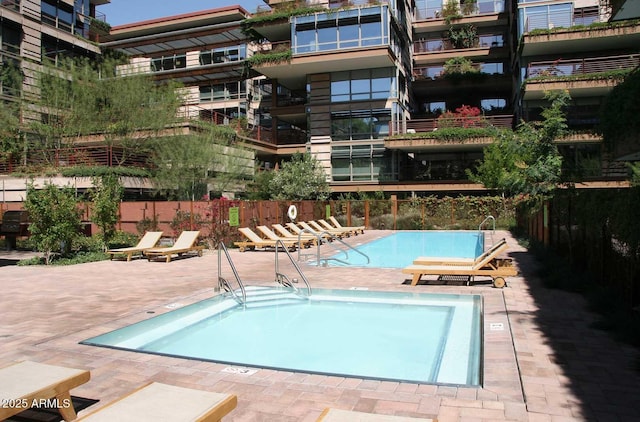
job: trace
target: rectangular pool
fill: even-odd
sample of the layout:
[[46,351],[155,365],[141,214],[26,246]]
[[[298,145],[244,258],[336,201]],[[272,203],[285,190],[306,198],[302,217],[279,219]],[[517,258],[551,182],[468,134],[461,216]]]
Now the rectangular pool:
[[[335,253],[327,263],[331,266],[342,266],[349,265],[365,267],[388,268],[403,268],[412,264],[414,259],[420,256],[443,257],[475,258],[484,252],[484,236],[482,232],[476,231],[407,231],[405,232],[397,232],[365,244],[356,246],[358,250],[369,257],[369,262],[361,255],[352,251],[347,251],[347,256],[343,253]],[[346,239],[347,243],[355,246],[352,239]]]
[[103,346],[142,352],[257,367],[352,377],[414,382],[478,386],[481,381],[481,297],[477,295],[456,295],[315,289],[310,297],[300,297],[288,289],[252,286],[247,289],[248,302],[244,306],[224,295],[196,303],[103,335],[85,340],[83,344]]

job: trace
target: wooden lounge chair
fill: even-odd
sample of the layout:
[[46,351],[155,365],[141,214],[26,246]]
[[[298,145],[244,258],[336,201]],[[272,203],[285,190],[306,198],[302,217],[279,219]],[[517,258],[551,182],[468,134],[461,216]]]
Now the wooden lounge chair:
[[91,373],[87,370],[75,369],[27,361],[22,361],[0,369],[0,399],[2,399],[2,406],[0,406],[0,420],[4,420],[10,417],[30,408],[41,401],[55,402],[63,419],[69,421],[76,419],[76,413],[71,401],[70,390],[89,381]]
[[[273,224],[272,226],[282,237],[286,237],[297,238],[301,230],[297,233],[293,233],[280,224]],[[310,233],[305,233],[300,234],[302,239],[312,239],[314,242],[314,244],[317,244],[318,238],[317,236]]]
[[319,232],[326,231],[330,233],[334,233],[342,237],[349,237],[356,234],[353,230],[341,228],[326,228],[322,226],[314,220],[311,220],[306,223]]
[[352,229],[363,234],[364,234],[365,226],[356,226],[348,227],[342,226],[336,218],[330,215],[329,220],[336,228],[339,228]]
[[286,224],[288,228],[296,234],[300,234],[301,233],[306,234],[310,234],[313,236],[319,236],[324,239],[330,242],[337,236],[327,232],[325,233],[319,233],[310,227],[307,230],[309,231],[303,231],[301,227],[292,222]]
[[171,256],[176,255],[181,256],[188,252],[196,252],[198,256],[202,256],[204,247],[202,246],[196,245],[197,239],[199,235],[199,231],[183,231],[176,240],[173,246],[162,248],[153,248],[145,250],[144,253],[148,260],[150,261],[155,258],[160,256],[164,256],[167,263],[171,261]]
[[218,393],[186,388],[152,382],[80,419],[78,421],[103,422],[117,421],[122,422],[169,421],[173,422],[208,421],[219,421],[237,406],[237,397],[234,395]]
[[[241,253],[248,249],[263,248],[275,248],[277,241],[268,239],[264,239],[259,236],[248,227],[238,228],[239,232],[248,240],[234,242],[234,245],[238,246]],[[282,241],[283,244],[292,251],[296,249],[298,243],[296,238],[296,240],[292,240]]]
[[302,222],[298,222],[298,223],[300,227],[309,231],[316,234],[320,234],[324,232],[336,237],[341,238],[346,237],[350,234],[343,232],[345,231],[333,231],[322,229],[315,228],[306,222],[300,221]]
[[485,259],[488,257],[496,258],[500,253],[508,249],[506,239],[502,239],[490,248],[476,258],[466,258],[444,257],[429,257],[423,256],[416,258],[412,263],[416,265],[472,265]]
[[477,260],[470,264],[460,264],[452,263],[448,265],[443,263],[438,264],[422,265],[413,264],[402,269],[402,272],[413,275],[411,285],[413,286],[417,285],[422,276],[431,275],[435,275],[441,278],[448,276],[466,277],[467,285],[477,276],[491,277],[493,282],[494,287],[503,288],[506,284],[504,277],[514,276],[518,274],[514,266],[511,259],[502,259],[496,258],[497,253],[480,255],[482,258]]
[[143,255],[144,251],[154,248],[164,232],[146,232],[140,240],[136,246],[130,247],[120,248],[108,250],[107,252],[110,256],[110,259],[113,259],[115,255],[126,255],[127,261],[131,261],[133,255],[138,254]]
[[301,248],[305,248],[309,247],[315,243],[313,239],[301,237],[299,241],[298,236],[283,237],[279,236],[266,226],[257,226],[257,229],[266,236],[267,239],[277,241],[277,240],[288,241],[294,241],[297,243],[297,247]]
[[349,411],[340,409],[326,408],[321,414],[317,420],[319,422],[399,422],[437,422],[437,419],[423,418],[418,418],[399,416],[367,413],[355,411]]

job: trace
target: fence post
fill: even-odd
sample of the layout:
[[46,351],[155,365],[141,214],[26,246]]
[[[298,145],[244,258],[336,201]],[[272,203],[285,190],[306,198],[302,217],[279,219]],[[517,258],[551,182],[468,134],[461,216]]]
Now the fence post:
[[368,200],[365,200],[364,209],[365,216],[365,220],[364,223],[365,227],[369,227],[369,219],[370,209],[370,205]]
[[190,200],[190,221],[190,230],[193,231],[194,229],[193,212],[194,208],[193,207],[193,200]]
[[398,205],[397,200],[397,195],[393,194],[395,195],[391,195],[392,214],[393,220],[393,230],[397,230],[397,209]]
[[347,204],[346,211],[347,217],[347,221],[346,225],[348,226],[352,226],[351,221],[351,202],[349,201],[347,201],[346,206]]

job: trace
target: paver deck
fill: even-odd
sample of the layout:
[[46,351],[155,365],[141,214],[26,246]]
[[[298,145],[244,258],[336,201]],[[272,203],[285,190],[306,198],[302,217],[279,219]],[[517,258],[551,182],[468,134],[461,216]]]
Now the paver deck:
[[[201,257],[178,259],[170,263],[135,260],[131,262],[107,261],[64,267],[0,267],[1,305],[0,332],[0,366],[18,360],[30,360],[91,370],[91,381],[74,390],[72,394],[101,400],[98,404],[78,413],[81,416],[151,381],[238,395],[238,407],[224,420],[237,421],[314,421],[327,406],[349,410],[406,416],[436,418],[440,421],[640,421],[640,375],[633,367],[638,351],[614,341],[605,333],[589,327],[596,317],[587,311],[581,297],[574,294],[543,288],[534,276],[535,260],[506,232],[495,234],[496,238],[506,237],[510,246],[509,254],[515,261],[522,275],[508,279],[509,286],[501,290],[482,283],[471,286],[429,284],[410,287],[399,269],[347,268],[324,268],[301,264],[313,287],[349,289],[355,286],[372,290],[483,294],[484,301],[484,382],[481,388],[443,386],[357,379],[261,369],[249,375],[227,372],[228,365],[123,351],[77,344],[82,340],[216,294],[217,254],[210,252]],[[231,254],[243,280],[251,284],[271,284],[274,252],[243,252],[232,250]],[[363,235],[346,239],[350,244],[356,245],[390,233],[386,231],[368,231]],[[15,257],[15,253],[0,252],[0,264]]]

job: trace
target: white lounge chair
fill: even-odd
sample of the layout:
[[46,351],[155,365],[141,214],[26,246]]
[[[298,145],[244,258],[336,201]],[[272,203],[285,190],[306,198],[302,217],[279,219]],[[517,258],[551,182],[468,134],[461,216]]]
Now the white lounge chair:
[[177,422],[188,422],[195,421],[210,422],[219,421],[237,406],[237,397],[234,395],[198,390],[153,382],[109,404],[86,416],[82,417],[79,421],[101,422],[154,422],[158,421]]
[[91,373],[87,370],[76,369],[28,361],[22,361],[0,369],[0,398],[2,402],[0,409],[0,420],[4,420],[32,407],[33,403],[55,399],[62,418],[66,421],[76,420],[76,413],[71,401],[70,390],[89,381]]

